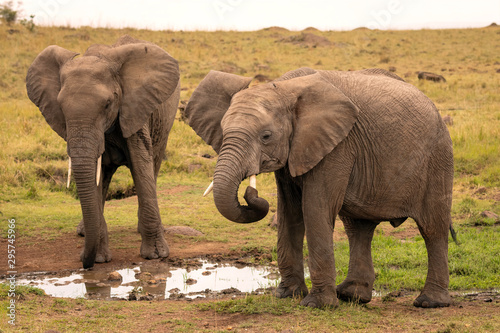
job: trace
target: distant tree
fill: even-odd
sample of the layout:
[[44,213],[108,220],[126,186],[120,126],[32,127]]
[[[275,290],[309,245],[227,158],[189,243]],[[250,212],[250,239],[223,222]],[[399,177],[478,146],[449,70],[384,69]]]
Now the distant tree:
[[[9,26],[17,20],[18,12],[19,11],[14,9],[14,1],[8,1],[1,5],[0,6],[0,16],[3,23],[9,25]],[[19,2],[18,5],[19,7]]]

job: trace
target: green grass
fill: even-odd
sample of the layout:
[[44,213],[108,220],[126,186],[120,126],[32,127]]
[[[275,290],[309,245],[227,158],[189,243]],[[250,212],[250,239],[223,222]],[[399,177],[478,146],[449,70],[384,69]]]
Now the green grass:
[[[213,68],[247,76],[265,75],[273,79],[290,70],[305,66],[318,69],[351,70],[374,67],[395,68],[397,74],[416,86],[432,99],[442,114],[453,116],[453,125],[448,127],[453,141],[455,161],[455,183],[453,198],[453,217],[460,245],[449,243],[450,290],[500,288],[500,232],[498,222],[480,216],[481,211],[490,210],[500,215],[500,93],[500,75],[499,28],[448,30],[314,32],[333,41],[333,46],[312,48],[283,42],[284,38],[301,33],[277,29],[266,29],[255,32],[196,32],[152,31],[131,29],[49,28],[37,27],[35,34],[19,27],[20,33],[10,34],[0,26],[0,168],[0,220],[16,218],[16,233],[28,244],[36,239],[53,240],[62,234],[73,233],[82,216],[74,184],[66,190],[67,160],[65,143],[46,123],[38,110],[27,98],[24,77],[34,57],[48,45],[55,44],[82,53],[93,43],[111,44],[124,33],[158,44],[179,60],[182,86],[181,99],[187,100],[202,78]],[[189,225],[205,233],[203,240],[223,243],[238,240],[237,249],[257,249],[270,252],[276,261],[276,232],[267,226],[267,220],[249,225],[239,225],[226,221],[215,208],[211,197],[201,198],[202,193],[211,180],[217,156],[183,121],[175,120],[167,148],[167,160],[163,163],[158,180],[159,202],[164,225]],[[425,245],[420,236],[404,240],[377,232],[373,242],[373,257],[377,277],[374,288],[383,292],[401,289],[420,290],[423,286],[427,269]],[[321,331],[343,315],[359,319],[359,323],[341,322],[337,328],[342,330],[363,330],[377,314],[375,310],[343,303],[334,313],[296,308],[299,301],[250,296],[242,299],[200,306],[203,310],[242,313],[270,313],[276,316],[294,314],[308,318],[307,327]],[[55,312],[60,315],[59,325],[70,330],[84,330],[98,323],[112,327],[125,319],[119,312],[110,319],[104,319],[107,309],[97,302],[80,301],[93,312],[92,317],[74,322],[62,316],[69,306],[82,306],[74,301],[57,301],[42,310],[33,300],[23,305],[25,311]],[[111,231],[136,227],[136,201],[111,200],[106,205],[105,216]],[[258,175],[259,194],[270,202],[271,210],[277,209],[273,174]],[[348,255],[347,240],[335,243],[337,284],[347,275]],[[126,190],[133,185],[127,168],[121,168],[110,187],[114,191]],[[422,70],[434,72],[446,77],[448,83],[420,82],[415,72]],[[181,331],[190,331],[192,322],[168,318],[163,324]],[[268,328],[278,330],[285,326],[278,320],[270,320]],[[0,237],[6,238],[7,223],[0,223]],[[126,310],[126,320],[133,320],[136,313]],[[135,309],[136,305],[121,305],[125,309]],[[128,244],[120,243],[113,246],[124,248]],[[456,329],[449,323],[443,329]],[[117,305],[113,304],[110,311],[117,311]]]

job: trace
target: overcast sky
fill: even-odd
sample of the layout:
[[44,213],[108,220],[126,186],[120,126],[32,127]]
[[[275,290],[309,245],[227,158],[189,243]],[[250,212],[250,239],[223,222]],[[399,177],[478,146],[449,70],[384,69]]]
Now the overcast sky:
[[256,30],[272,26],[279,26],[292,30],[301,30],[307,27],[313,27],[323,30],[349,30],[359,27],[382,29],[462,28],[483,27],[495,22],[500,25],[500,0],[332,0],[104,0],[22,0],[22,16],[35,15],[35,23],[39,25],[111,27],[130,27],[159,30]]

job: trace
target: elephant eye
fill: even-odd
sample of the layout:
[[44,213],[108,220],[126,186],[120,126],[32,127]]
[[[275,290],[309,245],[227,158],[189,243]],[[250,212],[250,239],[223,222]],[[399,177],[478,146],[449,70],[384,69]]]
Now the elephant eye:
[[270,131],[264,131],[262,134],[261,138],[262,142],[266,143],[267,142],[271,139],[272,135],[272,132]]
[[108,109],[111,104],[111,100],[109,98],[106,102],[105,109]]

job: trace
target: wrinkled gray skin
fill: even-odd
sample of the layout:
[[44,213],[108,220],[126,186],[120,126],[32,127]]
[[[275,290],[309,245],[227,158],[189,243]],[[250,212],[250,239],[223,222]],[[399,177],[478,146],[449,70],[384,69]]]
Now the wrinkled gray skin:
[[[93,45],[79,58],[76,53],[54,45],[48,47],[38,55],[29,69],[26,80],[28,96],[39,108],[48,123],[67,143],[67,151],[72,161],[72,168],[82,209],[85,234],[85,246],[81,256],[84,268],[90,268],[97,262],[106,262],[112,259],[108,244],[107,226],[103,216],[104,202],[111,178],[118,167],[125,164],[131,171],[139,200],[138,227],[142,237],[141,256],[147,259],[169,256],[169,249],[163,233],[156,194],[156,180],[166,146],[169,133],[175,117],[180,92],[178,63],[166,52],[154,44],[123,36],[113,46]],[[96,186],[97,159],[102,155],[101,182]]]
[[[222,215],[235,222],[248,223],[262,219],[267,213],[268,205],[253,188],[248,187],[245,196],[248,206],[240,205],[236,192],[242,180],[254,174],[274,171],[278,190],[278,263],[282,279],[277,291],[277,297],[305,296],[300,304],[312,307],[337,306],[338,298],[366,303],[371,300],[375,276],[371,254],[371,242],[375,228],[381,221],[388,221],[396,228],[410,216],[415,220],[426,244],[428,255],[428,273],[424,288],[413,304],[419,307],[437,307],[450,305],[447,253],[448,249],[448,231],[451,227],[450,209],[452,196],[453,168],[452,144],[448,131],[433,103],[417,89],[394,74],[380,69],[372,69],[353,72],[323,71],[302,68],[286,74],[276,81],[247,88],[251,79],[214,71],[210,72],[194,92],[186,108],[186,113],[194,130],[219,153],[214,178],[213,192],[215,204]],[[349,240],[350,256],[348,275],[339,286],[335,285],[335,270],[332,232],[337,214],[342,219]],[[309,251],[309,265],[312,288],[309,292],[304,282],[302,248],[305,234]]]

